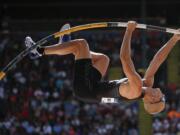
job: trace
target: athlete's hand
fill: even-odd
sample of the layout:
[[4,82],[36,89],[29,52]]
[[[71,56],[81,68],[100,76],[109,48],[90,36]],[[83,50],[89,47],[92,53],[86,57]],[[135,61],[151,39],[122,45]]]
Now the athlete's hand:
[[163,95],[159,88],[150,88],[145,91],[144,102],[151,103],[159,102],[160,100],[163,96]]
[[128,21],[127,28],[127,30],[132,32],[136,29],[137,23],[134,21]]
[[[174,34],[172,38],[177,39],[175,40],[180,40],[180,34]],[[180,29],[176,29],[179,31],[180,33]]]

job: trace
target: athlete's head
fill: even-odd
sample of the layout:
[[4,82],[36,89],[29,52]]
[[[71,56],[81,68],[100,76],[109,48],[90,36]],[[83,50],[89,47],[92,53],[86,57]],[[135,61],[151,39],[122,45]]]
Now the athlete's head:
[[154,88],[146,87],[145,90],[145,92],[146,90],[145,95],[143,99],[144,103],[144,107],[147,112],[151,114],[156,114],[164,110],[165,106],[165,97],[164,95],[159,88]]

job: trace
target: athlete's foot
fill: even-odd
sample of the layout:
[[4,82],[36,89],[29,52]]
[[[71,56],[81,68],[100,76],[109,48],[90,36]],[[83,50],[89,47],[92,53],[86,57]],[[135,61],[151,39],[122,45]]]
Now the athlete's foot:
[[[71,40],[71,36],[70,33],[68,34],[66,34],[62,36],[59,38],[59,42],[57,43],[61,44],[65,42],[67,42]],[[70,29],[70,24],[66,23],[68,24],[63,25],[60,30],[60,32]]]
[[[42,56],[43,55],[39,53],[36,48],[32,50],[31,50],[30,54],[30,58],[33,59],[35,59]],[[31,37],[27,36],[25,39],[25,45],[28,49],[29,48],[34,45],[35,45],[35,43],[32,39]]]

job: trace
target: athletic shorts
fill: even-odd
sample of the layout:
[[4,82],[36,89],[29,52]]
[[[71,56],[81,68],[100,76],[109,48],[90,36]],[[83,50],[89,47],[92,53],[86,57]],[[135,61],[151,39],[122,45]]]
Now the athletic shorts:
[[74,83],[74,94],[77,98],[86,102],[100,102],[102,97],[121,97],[119,93],[119,87],[121,83],[119,80],[109,81],[103,81],[101,80],[102,76],[100,72],[94,67],[93,68],[91,59],[79,59],[81,60],[76,60],[75,63]]
[[95,84],[101,80],[101,75],[99,71],[92,66],[92,62],[91,59],[79,59],[81,60],[76,60],[75,63],[74,81],[74,93],[76,97],[85,101],[91,101],[92,98],[96,98],[96,94],[93,91]]

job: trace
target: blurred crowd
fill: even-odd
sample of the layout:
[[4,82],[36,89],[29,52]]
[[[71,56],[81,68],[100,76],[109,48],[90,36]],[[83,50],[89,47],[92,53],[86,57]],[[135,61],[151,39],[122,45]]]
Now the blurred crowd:
[[[72,55],[66,56],[44,56],[38,59],[32,60],[27,57],[13,69],[8,74],[4,80],[0,82],[0,135],[139,135],[138,122],[138,103],[134,102],[130,104],[107,105],[103,104],[91,104],[80,102],[73,95],[73,86],[72,88],[74,59]],[[156,85],[162,88],[167,97],[167,106],[165,111],[153,118],[153,135],[180,135],[180,104],[179,100],[180,96],[180,89],[174,84],[168,84],[165,76],[166,68],[162,68],[164,70],[159,73],[157,83]],[[92,50],[102,52],[108,55],[111,59],[111,66],[120,66],[119,55],[119,48],[120,48],[124,32],[114,31],[109,31],[105,31],[87,32],[78,33],[73,35],[73,38],[85,38],[88,42]],[[138,31],[133,35],[132,44],[132,53],[134,62],[137,69],[141,68],[147,63],[142,63],[143,57],[146,57],[148,62],[159,48],[167,41],[168,37],[161,33],[153,32],[146,33],[147,37],[141,36],[145,34]],[[0,67],[4,67],[9,61],[25,48],[23,38],[25,36],[5,35],[0,37]],[[34,35],[35,41],[39,39],[40,35]],[[149,53],[144,54],[144,50]]]

